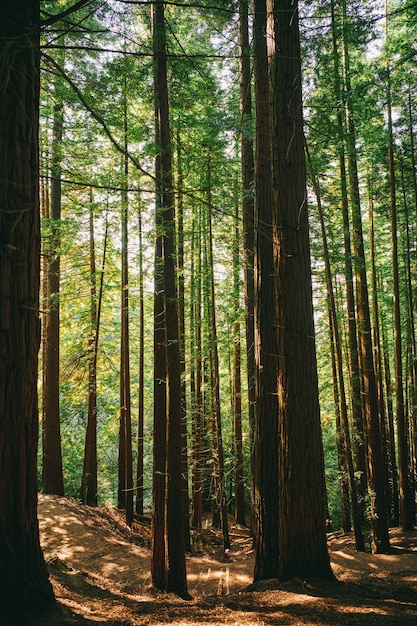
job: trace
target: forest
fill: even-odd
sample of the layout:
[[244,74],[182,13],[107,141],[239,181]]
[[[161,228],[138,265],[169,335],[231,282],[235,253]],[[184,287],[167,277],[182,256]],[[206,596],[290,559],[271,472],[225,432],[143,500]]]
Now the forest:
[[415,528],[417,472],[417,178],[415,133],[417,121],[416,0],[183,0],[17,0],[3,9],[0,38],[0,600],[6,614],[49,607],[54,597],[39,539],[38,494],[74,499],[80,507],[117,509],[127,528],[149,523],[151,588],[190,601],[186,556],[196,551],[196,532],[210,525],[221,539],[223,557],[232,551],[231,528],[246,529],[254,550],[252,585],[295,580],[336,580],[328,549],[329,532],[352,533],[355,551],[372,556],[392,554],[392,528],[408,534]]

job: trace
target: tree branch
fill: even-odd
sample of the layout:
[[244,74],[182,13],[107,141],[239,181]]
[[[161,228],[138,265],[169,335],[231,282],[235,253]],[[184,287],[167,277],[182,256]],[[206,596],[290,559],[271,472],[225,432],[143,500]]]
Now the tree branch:
[[58,63],[51,57],[43,52],[43,56],[66,81],[70,86],[82,104],[88,111],[91,115],[100,125],[110,141],[117,151],[124,155],[126,155],[129,159],[139,171],[156,182],[156,177],[142,167],[137,159],[116,140],[103,117],[92,108],[89,104],[79,88]]
[[71,14],[84,6],[89,4],[95,0],[79,0],[76,3],[64,11],[56,15],[52,15],[46,19],[40,21],[40,26],[43,27],[49,26],[61,20],[65,17]]

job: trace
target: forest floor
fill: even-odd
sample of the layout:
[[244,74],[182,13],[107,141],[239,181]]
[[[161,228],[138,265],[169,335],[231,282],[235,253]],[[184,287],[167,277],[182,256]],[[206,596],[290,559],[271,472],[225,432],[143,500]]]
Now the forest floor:
[[247,530],[236,526],[230,528],[232,548],[228,556],[223,553],[221,536],[208,526],[200,531],[192,531],[195,555],[187,557],[188,587],[193,600],[185,601],[171,594],[158,593],[152,590],[149,570],[150,562],[150,530],[147,524],[135,524],[133,530],[128,529],[118,511],[104,507],[88,508],[71,499],[39,495],[39,517],[41,541],[58,604],[48,616],[28,622],[21,626],[95,626],[190,625],[239,625],[250,626],[273,625],[363,625],[417,625],[417,531],[403,535],[398,528],[391,531],[392,550],[390,555],[374,555],[355,552],[352,534],[333,533],[329,535],[329,548],[333,570],[339,582],[331,583],[297,580],[278,585],[276,581],[267,581],[251,590],[254,556]]

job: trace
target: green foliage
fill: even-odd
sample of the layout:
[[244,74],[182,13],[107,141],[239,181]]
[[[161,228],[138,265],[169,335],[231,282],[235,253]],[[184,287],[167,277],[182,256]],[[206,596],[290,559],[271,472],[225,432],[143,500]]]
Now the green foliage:
[[[91,277],[89,239],[89,208],[94,209],[96,280],[100,281],[106,221],[109,229],[98,358],[99,501],[114,501],[117,485],[119,398],[120,286],[120,223],[122,178],[121,165],[124,142],[123,99],[127,98],[127,142],[129,154],[129,276],[132,403],[135,441],[138,380],[139,320],[139,244],[143,252],[145,296],[145,472],[146,506],[150,507],[151,489],[153,410],[153,327],[154,161],[159,149],[155,138],[152,54],[149,5],[93,2],[72,16],[43,30],[41,113],[41,168],[44,204],[48,204],[53,106],[56,88],[64,101],[64,132],[62,148],[62,219],[56,225],[46,215],[42,224],[42,246],[47,254],[54,226],[60,229],[61,291],[61,428],[66,493],[76,496],[80,487],[87,406],[91,331]],[[184,214],[184,261],[187,404],[190,408],[191,329],[190,308],[192,285],[191,266],[198,261],[190,239],[198,220],[203,220],[208,200],[208,170],[210,164],[210,200],[213,210],[215,290],[220,371],[220,395],[227,482],[233,475],[233,425],[231,399],[232,330],[236,315],[240,323],[242,355],[242,397],[246,486],[249,492],[250,463],[242,270],[239,296],[233,292],[233,222],[240,178],[239,135],[243,124],[239,111],[237,21],[234,2],[223,1],[208,9],[194,7],[189,3],[167,5],[168,67],[176,201],[182,202]],[[340,2],[334,0],[338,34],[343,26],[351,51],[351,92],[342,96],[352,100],[355,118],[367,261],[369,266],[369,226],[367,208],[372,202],[375,226],[379,316],[386,332],[389,363],[392,355],[392,306],[386,106],[387,62],[391,69],[400,231],[405,233],[406,211],[410,225],[411,245],[401,238],[402,305],[407,311],[406,260],[410,259],[415,290],[416,245],[414,137],[417,120],[414,36],[415,3],[403,0],[389,4],[389,38],[382,40],[381,6],[357,0],[348,4],[347,21],[342,23]],[[339,153],[338,111],[344,120],[344,102],[336,101],[332,36],[329,19],[330,1],[322,3],[306,2],[302,7],[304,86],[306,133],[314,171],[319,180],[345,360],[343,366],[349,391],[349,375],[346,354],[346,309]],[[335,530],[341,526],[339,474],[335,438],[334,398],[320,228],[313,193],[309,197],[318,363],[329,512]],[[71,2],[42,2],[43,18],[69,7]],[[203,351],[207,359],[207,305],[202,306]],[[137,212],[141,212],[143,235],[139,243]],[[404,313],[403,326],[409,325]]]

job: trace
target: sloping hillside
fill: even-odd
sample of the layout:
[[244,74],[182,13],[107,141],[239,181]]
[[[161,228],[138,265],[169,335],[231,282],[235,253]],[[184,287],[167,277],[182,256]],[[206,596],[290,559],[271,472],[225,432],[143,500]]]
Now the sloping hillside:
[[340,582],[336,584],[309,583],[299,580],[277,587],[271,580],[252,590],[247,590],[252,578],[253,560],[251,542],[245,529],[231,527],[232,550],[229,556],[223,555],[220,537],[208,527],[192,534],[196,555],[187,559],[189,590],[193,597],[188,603],[169,594],[155,593],[150,586],[149,561],[150,528],[144,524],[137,524],[131,532],[117,511],[101,507],[91,509],[69,499],[39,495],[39,514],[41,540],[58,602],[56,610],[41,620],[31,622],[39,626],[78,625],[138,626],[148,624],[170,624],[178,626],[203,624],[220,625],[355,624],[417,625],[417,532],[403,537],[396,529],[392,534],[393,552],[389,555],[359,554],[355,552],[351,536],[333,534],[329,539],[333,569]]

